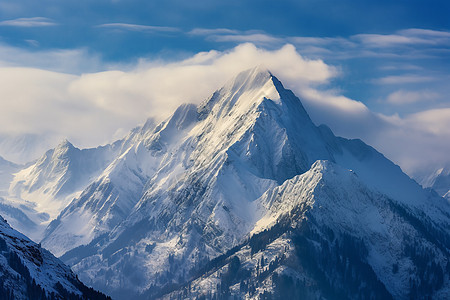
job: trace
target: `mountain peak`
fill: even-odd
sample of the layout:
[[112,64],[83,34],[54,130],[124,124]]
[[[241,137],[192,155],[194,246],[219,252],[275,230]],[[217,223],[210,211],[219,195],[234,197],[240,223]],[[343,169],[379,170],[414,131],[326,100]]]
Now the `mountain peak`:
[[241,82],[246,81],[249,79],[268,78],[274,75],[265,67],[261,65],[259,65],[252,68],[242,71],[235,76],[231,81],[237,81]]
[[55,148],[54,150],[53,157],[57,157],[60,158],[73,150],[77,149],[72,143],[71,144],[67,138],[64,138]]
[[266,99],[276,102],[280,101],[280,94],[275,84],[273,75],[266,69],[258,66],[240,73],[230,80],[221,88],[215,92],[204,102],[199,106],[198,111],[201,119],[212,113],[218,117],[228,115],[232,110],[237,114],[250,111]]
[[271,72],[267,69],[261,66],[256,66],[256,67],[249,69],[243,71],[238,74],[227,83],[224,88],[226,89],[235,90],[245,88],[246,90],[257,89],[263,87],[267,82],[271,80],[273,76]]
[[355,174],[354,171],[348,169],[341,166],[336,163],[329,160],[316,160],[312,165],[310,171],[314,172],[318,172],[336,177],[341,179],[346,176],[349,175],[353,176]]
[[66,138],[64,138],[55,148],[56,152],[58,150],[66,150],[71,149],[76,147]]
[[74,147],[72,143],[66,138],[64,138],[58,145],[57,147]]

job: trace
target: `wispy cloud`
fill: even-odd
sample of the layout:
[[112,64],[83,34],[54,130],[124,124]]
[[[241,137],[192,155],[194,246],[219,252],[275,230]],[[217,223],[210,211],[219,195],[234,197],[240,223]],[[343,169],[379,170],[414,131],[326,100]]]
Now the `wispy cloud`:
[[402,105],[409,104],[422,101],[427,101],[435,99],[439,97],[438,93],[427,90],[423,91],[413,91],[399,90],[388,95],[386,102],[396,105]]
[[288,37],[286,39],[293,43],[297,45],[312,45],[316,46],[337,45],[349,47],[353,47],[356,46],[355,42],[351,41],[348,39],[340,37]]
[[105,28],[117,29],[133,31],[150,32],[176,32],[180,31],[180,29],[175,27],[161,26],[141,25],[137,24],[121,23],[108,23],[104,24],[101,24],[96,27]]
[[195,35],[201,35],[205,36],[212,35],[219,35],[223,34],[225,35],[234,34],[238,34],[242,33],[240,31],[226,28],[218,28],[214,29],[202,28],[196,28],[188,32],[188,34]]
[[392,47],[410,45],[450,45],[450,32],[425,29],[410,28],[410,29],[400,30],[393,34],[360,34],[352,36],[351,39],[359,41],[365,46],[379,48]]
[[424,68],[417,65],[411,64],[407,64],[391,63],[390,65],[386,65],[382,66],[379,67],[379,70],[388,71],[407,70],[412,71],[416,71],[421,70]]
[[416,113],[411,115],[406,118],[409,122],[418,126],[424,126],[427,131],[431,132],[436,135],[441,135],[450,136],[450,108],[443,108],[439,109],[433,109]]
[[431,44],[434,42],[431,40],[412,36],[408,36],[396,34],[385,35],[379,34],[360,34],[352,36],[352,38],[359,41],[366,46],[373,47],[386,47],[402,45],[421,44]]
[[240,44],[243,43],[252,43],[258,45],[263,45],[267,46],[269,45],[278,46],[284,44],[289,43],[286,39],[269,34],[259,30],[248,30],[244,31],[225,28],[207,29],[209,28],[196,28],[188,32],[189,35],[198,36],[204,36],[206,40],[218,42],[224,42]]
[[413,28],[409,28],[411,29],[400,30],[399,33],[402,34],[410,36],[425,36],[435,38],[437,37],[442,38],[450,38],[450,32],[446,31],[441,31],[425,29]]
[[33,17],[31,18],[20,18],[9,20],[0,21],[0,26],[24,27],[40,27],[55,26],[58,24],[56,23],[50,19],[42,17]]
[[[449,51],[450,43],[450,32],[414,28],[397,31],[391,34],[359,34],[347,37],[323,37],[285,36],[275,35],[259,30],[252,30],[242,31],[233,29],[225,28],[208,29],[204,28],[195,28],[186,34],[193,36],[202,36],[207,40],[222,43],[224,42],[237,44],[246,42],[250,42],[258,45],[275,47],[279,45],[288,43],[295,45],[303,53],[317,57],[322,54],[325,59],[329,56],[333,59],[349,59],[359,57],[408,59],[409,58],[434,58],[442,55],[442,52]],[[409,50],[405,53],[405,48]]]
[[31,39],[28,39],[24,41],[30,45],[30,46],[37,47],[41,44],[36,40]]
[[[225,51],[212,51],[199,53],[188,59],[173,62],[153,61],[144,61],[128,71],[114,70],[71,75],[58,72],[49,72],[40,68],[8,67],[0,65],[0,93],[3,99],[8,99],[12,101],[0,101],[0,133],[37,133],[57,132],[58,136],[66,136],[81,146],[93,146],[110,141],[117,131],[125,132],[150,116],[160,120],[166,117],[179,105],[184,102],[201,102],[228,79],[244,69],[263,64],[276,73],[288,84],[295,84],[304,86],[327,82],[334,74],[334,68],[319,60],[305,60],[291,44],[272,51],[259,48],[251,44],[244,44]],[[59,62],[59,53],[39,53],[39,58],[47,60],[52,57]],[[35,59],[38,54],[31,52],[23,52],[20,59],[26,61],[28,56]],[[63,53],[67,61],[76,61],[71,53]],[[12,57],[15,49],[5,49],[12,51],[8,55]]]
[[373,82],[377,84],[409,84],[418,83],[429,82],[435,80],[435,78],[429,76],[409,75],[394,75],[392,76],[387,76],[382,78],[374,79]]
[[263,33],[256,33],[252,34],[246,34],[224,35],[214,35],[209,38],[211,39],[220,42],[230,42],[243,43],[248,42],[258,44],[278,44],[278,45],[283,43],[283,40]]

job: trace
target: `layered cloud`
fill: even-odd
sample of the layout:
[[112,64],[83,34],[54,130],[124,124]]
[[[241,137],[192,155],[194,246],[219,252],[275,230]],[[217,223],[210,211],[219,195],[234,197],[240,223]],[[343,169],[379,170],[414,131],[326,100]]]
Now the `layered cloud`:
[[427,90],[417,91],[410,91],[401,90],[394,92],[389,95],[386,100],[387,102],[392,104],[399,105],[409,104],[422,101],[429,101],[435,99],[439,97],[438,93]]
[[[345,96],[330,83],[341,75],[338,69],[319,59],[309,59],[302,56],[294,46],[289,44],[274,50],[268,50],[246,43],[225,51],[215,51],[201,52],[185,59],[172,62],[144,60],[132,68],[77,74],[69,74],[37,68],[27,68],[1,64],[0,73],[2,101],[0,101],[0,135],[46,134],[59,138],[67,137],[80,147],[90,147],[109,142],[120,137],[133,127],[151,117],[159,121],[169,116],[178,105],[187,102],[199,103],[208,97],[213,91],[242,70],[259,65],[265,66],[300,97],[312,118],[318,124],[327,124],[339,135],[352,138],[361,138],[384,153],[407,170],[412,170],[424,163],[434,163],[445,160],[450,152],[449,109],[435,109],[404,116],[388,116],[373,112],[363,103]],[[416,95],[409,91],[400,91],[386,100],[394,103],[419,101],[419,96],[431,98],[434,93]],[[77,56],[80,61],[93,59],[82,50]],[[51,57],[56,53],[40,53],[44,57]],[[23,59],[27,60],[27,52],[22,52]],[[219,32],[228,33],[224,29]]]
[[276,47],[281,44],[289,43],[297,47],[301,53],[314,57],[345,60],[357,58],[393,58],[401,60],[408,59],[424,59],[436,57],[442,57],[443,53],[447,53],[450,46],[450,32],[446,31],[413,28],[400,30],[390,34],[357,34],[346,37],[288,36],[284,36],[276,35],[259,30],[246,30],[246,31],[224,28],[212,29],[200,28],[196,28],[187,33],[194,36],[202,36],[207,40],[224,43],[238,43],[251,42],[258,46],[271,47]]
[[[245,69],[262,64],[287,80],[303,86],[316,85],[326,82],[336,74],[335,69],[319,60],[308,60],[299,55],[293,46],[287,45],[275,51],[269,51],[258,48],[251,44],[243,44],[229,51],[219,52],[215,51],[203,52],[181,61],[167,63],[163,62],[143,61],[130,71],[114,70],[76,75],[44,70],[40,68],[29,68],[9,66],[1,62],[0,74],[2,101],[0,101],[0,134],[35,134],[51,132],[59,136],[66,136],[80,146],[85,147],[92,146],[111,141],[149,117],[160,121],[165,118],[180,104],[186,102],[200,102],[232,76]],[[76,61],[80,61],[83,56],[89,61],[89,54],[77,51]],[[59,57],[60,52],[35,54],[44,57]],[[27,52],[17,51],[26,60]]]

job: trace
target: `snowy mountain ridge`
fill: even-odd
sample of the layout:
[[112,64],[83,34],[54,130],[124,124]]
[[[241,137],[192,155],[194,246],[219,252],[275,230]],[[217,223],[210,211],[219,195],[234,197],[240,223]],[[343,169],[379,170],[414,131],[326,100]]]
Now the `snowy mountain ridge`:
[[[283,276],[306,281],[294,285],[313,298],[318,295],[328,298],[326,291],[349,287],[342,270],[348,268],[361,271],[366,288],[352,284],[347,297],[354,298],[359,293],[406,298],[408,293],[447,295],[449,288],[448,276],[442,276],[442,282],[430,287],[430,278],[424,278],[418,270],[425,270],[437,278],[448,267],[450,203],[422,188],[398,167],[374,149],[360,141],[336,137],[328,127],[315,125],[309,117],[300,100],[267,70],[256,68],[240,73],[198,106],[190,104],[182,105],[165,121],[155,126],[151,120],[114,144],[91,150],[97,162],[79,173],[83,181],[78,183],[69,171],[72,165],[77,170],[92,157],[83,149],[74,152],[84,154],[78,165],[74,154],[67,162],[65,154],[74,150],[67,143],[50,153],[51,159],[31,166],[21,180],[16,180],[22,195],[40,190],[56,196],[67,186],[71,196],[43,233],[42,245],[68,263],[83,281],[119,299],[133,295],[154,298],[191,293],[197,296],[205,295],[206,290],[222,297],[231,294],[252,299],[265,292],[272,293]],[[328,280],[333,285],[324,287],[321,281],[324,263],[317,263],[317,270],[305,265],[306,256],[312,261],[333,248],[339,257],[330,257],[333,269]],[[427,251],[406,240],[408,235],[425,245],[433,260],[426,258],[427,266],[423,267],[417,257]],[[254,256],[272,258],[272,268],[255,273],[255,268],[262,263],[254,260]],[[348,257],[347,247],[352,248],[357,260],[342,268],[342,257]],[[306,239],[307,250],[297,242]],[[241,264],[232,256],[237,253]]]
[[109,145],[86,149],[80,149],[74,146],[66,139],[62,140],[55,148],[47,151],[38,159],[25,165],[18,165],[4,160],[0,164],[0,211],[9,222],[17,229],[36,241],[40,241],[49,222],[56,218],[67,205],[75,198],[79,197],[83,190],[103,173],[105,169],[115,158],[128,149],[130,145],[141,139],[155,127],[153,120],[149,118],[144,125],[135,128],[124,138]]
[[[259,200],[263,216],[256,225],[251,238],[232,249],[218,259],[207,264],[200,276],[196,277],[177,290],[167,293],[165,298],[181,296],[194,297],[202,296],[225,298],[233,295],[239,298],[256,299],[262,295],[285,298],[314,299],[318,298],[333,299],[350,298],[367,299],[371,298],[398,299],[420,298],[432,294],[438,299],[446,299],[450,294],[447,272],[448,272],[449,239],[445,228],[428,227],[431,221],[416,219],[414,212],[366,186],[355,173],[328,161],[316,161],[309,171],[286,181],[281,185],[267,191]],[[445,246],[436,241],[441,234],[446,235]],[[423,263],[430,254],[434,261],[429,264]],[[422,272],[428,273],[427,277],[417,276]],[[151,295],[150,288],[145,295]],[[424,228],[417,224],[426,224]]]

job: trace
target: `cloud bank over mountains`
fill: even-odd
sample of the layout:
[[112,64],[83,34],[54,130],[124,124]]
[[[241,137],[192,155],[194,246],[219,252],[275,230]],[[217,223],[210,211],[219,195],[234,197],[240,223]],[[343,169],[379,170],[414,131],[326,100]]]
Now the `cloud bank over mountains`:
[[[372,111],[362,102],[344,95],[343,91],[337,89],[330,83],[342,76],[342,70],[319,59],[306,58],[291,44],[286,44],[280,48],[271,50],[247,42],[227,50],[201,52],[184,59],[172,61],[141,59],[136,65],[109,66],[106,71],[69,74],[62,71],[48,71],[45,66],[21,67],[0,60],[0,89],[3,99],[0,103],[0,135],[13,136],[28,134],[51,136],[50,140],[56,142],[65,136],[81,147],[91,147],[106,143],[120,137],[133,127],[150,117],[160,121],[168,116],[178,105],[188,102],[198,103],[206,98],[228,79],[242,70],[259,65],[266,67],[299,96],[316,124],[328,124],[336,134],[351,138],[360,138],[377,148],[407,171],[429,164],[438,164],[447,159],[450,148],[450,109],[446,108],[425,110],[405,115],[387,115]],[[17,53],[25,61],[40,61],[52,65],[53,69],[65,69],[64,64],[101,65],[101,60],[82,50],[29,52],[22,50]],[[421,101],[437,97],[435,92],[419,94],[403,90],[389,96],[386,100],[396,105]],[[12,47],[1,46],[0,51],[9,55],[14,52]],[[373,43],[380,37],[373,37],[367,41]],[[226,29],[219,33],[230,34]]]

